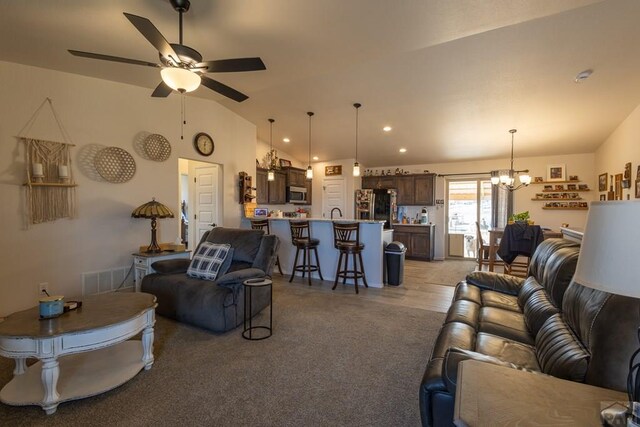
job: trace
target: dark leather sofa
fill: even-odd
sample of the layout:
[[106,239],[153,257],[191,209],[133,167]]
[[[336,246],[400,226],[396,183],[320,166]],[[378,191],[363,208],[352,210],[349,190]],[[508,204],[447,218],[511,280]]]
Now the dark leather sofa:
[[[637,299],[615,295],[585,287],[572,280],[579,253],[579,246],[564,239],[550,239],[543,242],[533,254],[527,279],[493,273],[473,272],[456,287],[452,304],[435,343],[420,386],[419,395],[422,426],[452,426],[458,365],[460,361],[472,359],[522,369],[536,371],[557,377],[621,391],[625,391],[629,359],[638,346],[636,335],[640,320],[640,303]],[[514,399],[526,399],[526,396],[514,396]]]
[[[154,263],[153,268],[158,272],[144,277],[141,284],[141,291],[156,295],[157,301],[156,312],[161,315],[216,332],[225,332],[240,325],[244,318],[244,291],[242,282],[248,279],[271,275],[275,263],[279,240],[275,235],[267,235],[261,230],[251,230],[216,227],[203,235],[201,242],[206,240],[215,243],[229,243],[233,250],[232,261],[228,271],[214,281],[210,281],[191,277],[186,274],[190,260],[167,260]],[[269,304],[269,289],[265,287],[252,290],[252,317]]]

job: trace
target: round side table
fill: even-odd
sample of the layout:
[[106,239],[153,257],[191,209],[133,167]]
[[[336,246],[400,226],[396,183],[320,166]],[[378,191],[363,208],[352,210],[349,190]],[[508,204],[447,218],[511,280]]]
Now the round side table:
[[[268,338],[272,335],[272,316],[273,312],[272,301],[272,280],[265,278],[260,279],[250,279],[243,282],[244,290],[244,320],[242,336],[248,340],[260,340]],[[260,325],[254,326],[251,314],[252,312],[252,292],[254,288],[261,288],[264,287],[269,287],[269,321],[268,326],[264,325]],[[263,330],[268,332],[265,334],[259,334],[259,337],[253,337],[253,330]]]

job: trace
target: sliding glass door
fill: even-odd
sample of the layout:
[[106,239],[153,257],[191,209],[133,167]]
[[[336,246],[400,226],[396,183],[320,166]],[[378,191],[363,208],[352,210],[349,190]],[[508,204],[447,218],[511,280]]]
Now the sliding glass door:
[[477,222],[485,241],[488,241],[488,230],[491,224],[492,208],[492,187],[489,179],[470,179],[447,180],[447,203],[446,207],[447,229],[448,256],[475,259],[477,255]]

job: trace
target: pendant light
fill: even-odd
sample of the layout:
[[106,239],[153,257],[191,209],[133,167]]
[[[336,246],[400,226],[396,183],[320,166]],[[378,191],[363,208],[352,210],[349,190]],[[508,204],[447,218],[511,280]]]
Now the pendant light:
[[275,179],[274,163],[273,150],[272,141],[273,137],[272,132],[273,124],[275,120],[271,118],[267,119],[270,123],[270,140],[269,163],[269,167],[268,171],[267,176],[268,181],[274,181]]
[[306,171],[306,179],[310,181],[313,177],[313,171],[312,167],[310,163],[311,155],[310,157],[311,147],[311,119],[314,114],[313,112],[306,112],[309,117],[309,139],[308,160],[308,167]]
[[355,160],[353,168],[353,176],[356,177],[360,176],[360,166],[358,162],[358,110],[361,106],[361,104],[359,103],[355,103],[352,105],[356,108],[356,112],[355,145]]

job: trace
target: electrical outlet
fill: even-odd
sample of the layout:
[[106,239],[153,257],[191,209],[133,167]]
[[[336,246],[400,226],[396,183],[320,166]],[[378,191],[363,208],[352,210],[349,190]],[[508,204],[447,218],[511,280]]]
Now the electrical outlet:
[[43,282],[38,285],[39,294],[42,295],[46,295],[49,291],[49,283],[47,282]]

